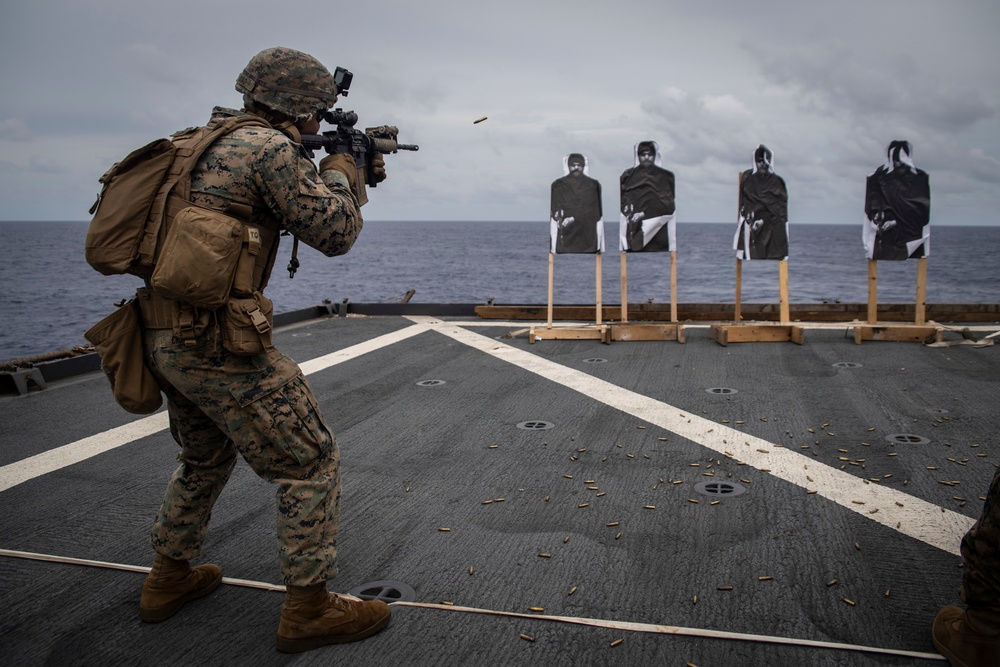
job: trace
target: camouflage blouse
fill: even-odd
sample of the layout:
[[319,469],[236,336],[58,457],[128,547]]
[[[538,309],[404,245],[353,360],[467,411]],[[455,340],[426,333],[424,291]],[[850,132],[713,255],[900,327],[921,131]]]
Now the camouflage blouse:
[[[315,164],[302,147],[278,130],[264,127],[243,127],[220,139],[206,151],[192,173],[191,199],[194,204],[221,209],[229,202],[248,204],[253,208],[250,224],[273,232],[286,231],[329,257],[344,254],[352,247],[364,224],[358,204],[345,176],[336,170],[327,170],[321,176]],[[237,110],[215,107],[212,116],[213,121],[242,114]]]

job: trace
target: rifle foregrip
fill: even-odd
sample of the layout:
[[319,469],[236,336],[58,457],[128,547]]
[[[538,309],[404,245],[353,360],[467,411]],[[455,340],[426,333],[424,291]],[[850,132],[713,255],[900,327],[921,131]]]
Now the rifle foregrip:
[[399,148],[399,143],[394,139],[370,136],[369,135],[370,147],[373,151],[381,153],[395,153]]

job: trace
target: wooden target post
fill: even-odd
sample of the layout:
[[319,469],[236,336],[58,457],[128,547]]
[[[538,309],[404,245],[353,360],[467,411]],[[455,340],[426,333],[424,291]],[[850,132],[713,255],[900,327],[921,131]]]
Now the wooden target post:
[[627,286],[627,274],[626,251],[620,252],[620,273],[621,295],[621,320],[622,324],[628,323],[628,309]]
[[[804,329],[800,326],[791,325],[790,318],[788,279],[788,262],[786,258],[779,261],[779,324],[759,322],[747,323],[742,322],[741,306],[742,290],[742,258],[736,257],[735,284],[734,324],[713,324],[710,328],[710,337],[723,346],[736,342],[785,342],[789,341],[799,344],[804,344]],[[738,194],[742,179],[742,171],[738,177]],[[749,253],[749,247],[745,251]]]
[[734,321],[734,322],[738,324],[742,321],[741,306],[742,280],[742,259],[736,258],[735,285]]
[[879,324],[878,319],[877,292],[877,260],[868,259],[868,290],[867,323],[854,325],[854,340],[857,345],[866,340],[873,340],[907,342],[940,342],[943,338],[944,329],[935,323],[926,323],[926,298],[927,258],[917,258],[915,317],[913,323],[887,324]]
[[529,328],[529,343],[532,344],[538,340],[569,339],[595,339],[607,343],[609,334],[607,325],[602,324],[602,252],[595,253],[596,299],[596,321],[594,325],[558,327],[553,327],[554,262],[555,253],[550,252],[548,259],[547,322],[545,328],[533,327]]
[[671,322],[677,322],[677,274],[676,251],[671,251],[670,256],[671,260],[670,279],[671,305]]
[[797,344],[804,344],[804,327],[790,324],[790,313],[788,283],[788,260],[779,260],[779,323],[759,322],[743,322],[741,313],[742,271],[742,259],[736,258],[736,289],[733,324],[713,324],[710,328],[710,337],[723,346],[737,342],[793,342]]
[[610,339],[614,341],[656,341],[675,340],[681,343],[686,343],[686,336],[683,325],[677,324],[677,292],[676,251],[670,251],[670,304],[671,324],[649,323],[630,323],[628,319],[627,266],[626,252],[622,250],[620,254],[621,302],[621,322],[610,324]]

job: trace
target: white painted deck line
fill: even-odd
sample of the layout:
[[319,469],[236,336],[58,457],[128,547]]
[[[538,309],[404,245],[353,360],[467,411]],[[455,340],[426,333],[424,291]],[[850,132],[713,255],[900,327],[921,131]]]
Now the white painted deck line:
[[[302,363],[299,367],[308,375],[407,339],[428,330],[437,331],[473,348],[508,362],[717,452],[748,464],[815,493],[867,518],[957,556],[961,537],[975,523],[972,519],[888,487],[872,484],[795,452],[721,424],[685,413],[674,406],[641,395],[494,340],[432,317],[408,317],[414,325]],[[0,468],[0,492],[43,475],[60,469],[166,429],[168,425],[166,413],[162,412],[7,465]]]
[[58,470],[98,455],[110,450],[130,443],[168,428],[168,417],[165,410],[150,416],[27,458],[0,468],[0,492],[35,478]]
[[961,538],[974,523],[973,519],[938,506],[892,488],[869,482],[783,447],[732,428],[688,413],[668,404],[625,389],[577,370],[566,367],[436,318],[415,316],[407,318],[482,352],[505,361],[698,444],[725,456],[742,462],[803,488],[803,503],[818,495],[868,519],[957,556]]
[[300,368],[306,376],[346,361],[354,359],[363,355],[402,341],[424,332],[426,327],[415,325],[390,333],[372,339],[299,364]]
[[[7,465],[0,468],[0,492],[30,480],[85,460],[168,428],[168,415],[164,410],[152,415]],[[308,375],[396,343],[426,331],[426,326],[413,325],[405,328],[311,360],[299,365],[304,374]]]

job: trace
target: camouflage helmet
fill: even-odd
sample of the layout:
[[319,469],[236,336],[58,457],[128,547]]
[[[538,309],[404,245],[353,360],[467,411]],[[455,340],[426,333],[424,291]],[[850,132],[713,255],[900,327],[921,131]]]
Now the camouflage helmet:
[[238,77],[235,88],[253,101],[297,120],[305,118],[320,110],[330,109],[336,102],[337,89],[332,75],[327,68],[311,55],[292,49],[281,47],[274,47],[262,51],[253,57]]

